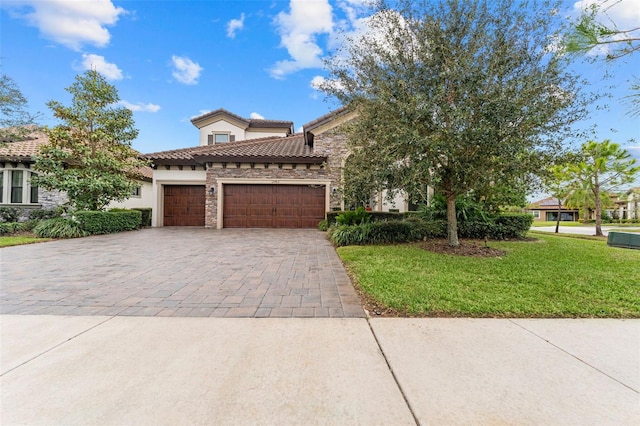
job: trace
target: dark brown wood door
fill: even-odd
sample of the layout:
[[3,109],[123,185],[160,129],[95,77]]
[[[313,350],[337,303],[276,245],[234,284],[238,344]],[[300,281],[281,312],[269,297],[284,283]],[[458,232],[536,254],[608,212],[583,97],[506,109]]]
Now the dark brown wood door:
[[223,226],[229,228],[315,228],[320,221],[325,218],[325,188],[305,185],[239,185],[225,184],[224,191]]
[[205,226],[205,185],[166,185],[164,188],[164,218],[163,222],[164,226]]

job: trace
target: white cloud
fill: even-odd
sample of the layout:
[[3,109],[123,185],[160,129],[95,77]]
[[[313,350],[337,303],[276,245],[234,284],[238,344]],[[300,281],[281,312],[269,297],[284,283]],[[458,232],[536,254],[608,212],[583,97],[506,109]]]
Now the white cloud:
[[174,69],[172,73],[173,76],[178,82],[189,85],[195,85],[203,69],[199,64],[186,57],[181,57],[174,55],[172,57],[172,62]]
[[318,68],[323,66],[321,56],[323,52],[317,41],[317,36],[323,34],[329,34],[333,32],[334,26],[332,8],[328,0],[307,1],[303,0],[290,0],[290,13],[280,12],[276,17],[274,21],[281,39],[281,46],[287,49],[291,59],[279,61],[269,70],[272,77],[280,79],[291,73],[307,68]]
[[123,79],[123,75],[122,70],[118,68],[116,64],[107,62],[103,56],[92,54],[82,54],[82,69],[87,70],[94,70],[98,72],[103,75],[106,79],[111,80],[119,80]]
[[149,103],[146,104],[140,103],[133,104],[125,100],[122,100],[117,103],[134,112],[152,112],[154,113],[160,110],[162,108],[158,105]]
[[235,38],[236,32],[244,28],[245,13],[242,13],[239,19],[232,19],[228,22],[227,27],[227,37],[231,38]]
[[250,115],[250,118],[253,119],[263,120],[266,118],[260,114],[256,112],[252,112]]
[[114,25],[121,14],[126,14],[125,8],[115,7],[111,0],[93,0],[89,1],[67,0],[3,0],[2,7],[7,9],[12,17],[26,20],[28,24],[37,28],[44,37],[74,50],[80,50],[86,44],[103,47],[109,43],[111,36],[106,27]]

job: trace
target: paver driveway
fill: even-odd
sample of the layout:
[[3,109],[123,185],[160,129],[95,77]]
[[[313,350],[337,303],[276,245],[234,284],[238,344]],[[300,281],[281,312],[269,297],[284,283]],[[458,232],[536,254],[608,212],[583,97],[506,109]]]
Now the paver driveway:
[[174,316],[249,317],[363,317],[364,313],[359,299],[335,251],[321,232],[314,230],[214,230],[199,228],[153,228],[132,232],[4,248],[0,249],[0,314],[15,314]]

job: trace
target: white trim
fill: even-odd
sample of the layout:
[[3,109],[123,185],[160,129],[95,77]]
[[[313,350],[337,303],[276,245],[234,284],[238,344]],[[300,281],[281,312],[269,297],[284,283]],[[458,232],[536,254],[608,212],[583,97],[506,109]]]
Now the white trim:
[[258,178],[254,179],[240,178],[218,178],[217,181],[216,195],[217,211],[217,229],[223,229],[224,190],[223,188],[225,184],[258,184],[281,185],[323,185],[325,188],[325,212],[329,210],[330,206],[330,202],[331,180],[325,179],[270,179]]

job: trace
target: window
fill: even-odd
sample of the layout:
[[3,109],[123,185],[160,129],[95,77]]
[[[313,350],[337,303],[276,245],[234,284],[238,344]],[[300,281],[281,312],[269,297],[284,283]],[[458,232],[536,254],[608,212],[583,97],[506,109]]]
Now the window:
[[133,190],[131,196],[134,197],[141,197],[141,188],[140,186],[136,186]]
[[234,142],[235,140],[235,135],[231,134],[229,133],[231,132],[221,132],[217,133],[207,134],[207,143],[208,145],[212,145],[220,143]]
[[214,138],[215,143],[224,143],[229,142],[229,134],[216,134],[215,133]]
[[0,203],[13,204],[38,204],[38,189],[37,185],[30,186],[30,177],[34,173],[27,169],[5,169],[0,171]]
[[10,197],[11,203],[22,203],[23,197],[23,170],[13,170],[11,173],[11,193]]
[[539,219],[540,217],[540,211],[536,210],[532,211],[532,212],[535,219]]

